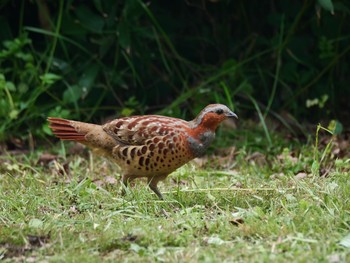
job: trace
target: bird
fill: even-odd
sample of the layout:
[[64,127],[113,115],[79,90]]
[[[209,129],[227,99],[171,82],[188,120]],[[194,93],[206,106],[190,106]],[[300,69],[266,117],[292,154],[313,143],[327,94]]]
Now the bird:
[[223,104],[210,104],[200,111],[196,118],[190,121],[186,121],[178,118],[156,115],[142,115],[118,118],[101,125],[54,117],[48,117],[49,127],[54,135],[62,140],[76,141],[111,159],[121,168],[122,174],[123,194],[125,194],[125,190],[130,182],[137,178],[143,177],[147,178],[149,188],[157,195],[159,199],[164,199],[158,187],[158,182],[164,180],[169,174],[190,161],[195,158],[203,156],[215,137],[215,132],[220,123],[227,119],[231,119],[238,118],[236,114]]

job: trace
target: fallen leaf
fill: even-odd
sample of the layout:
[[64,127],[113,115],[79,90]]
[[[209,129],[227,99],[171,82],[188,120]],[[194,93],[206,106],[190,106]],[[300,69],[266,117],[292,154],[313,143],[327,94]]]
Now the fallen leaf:
[[205,156],[200,158],[194,158],[196,159],[192,160],[192,163],[196,165],[196,167],[201,168],[205,166],[208,162],[208,158],[209,157]]
[[9,141],[10,139],[10,142],[18,148],[23,148],[25,144],[24,140],[21,139],[16,137],[10,136]]
[[216,236],[210,236],[212,237],[204,238],[204,241],[208,244],[221,245],[227,242],[223,240],[220,237]]
[[54,174],[63,175],[70,175],[69,161],[67,161],[63,163],[61,163],[56,160],[52,161],[49,166],[51,170]]
[[70,155],[87,155],[87,150],[86,146],[83,145],[79,143],[75,143],[74,145],[70,147],[68,152],[69,152]]
[[329,255],[327,258],[329,263],[335,263],[342,262],[341,258],[339,254],[331,254],[333,255]]
[[76,214],[81,212],[75,207],[77,206],[71,206],[69,209],[69,213],[72,214]]
[[320,177],[327,177],[330,172],[331,171],[333,167],[333,163],[332,163],[326,167],[322,167],[320,170]]
[[232,147],[220,148],[215,149],[214,153],[217,155],[224,156],[233,156],[239,153],[237,152],[236,151],[236,147],[234,146],[230,146]]
[[41,165],[46,165],[51,162],[57,159],[58,157],[59,156],[47,153],[42,153],[39,158],[37,163]]
[[141,246],[136,243],[131,243],[130,246],[130,250],[135,251],[133,252],[139,253],[145,250],[145,248]]
[[170,214],[164,209],[161,209],[162,214],[167,218],[170,218]]
[[108,185],[117,185],[119,181],[113,176],[107,176],[101,179],[93,180],[93,182],[96,186],[101,187]]
[[339,243],[341,245],[345,247],[350,248],[350,233],[346,235]]
[[108,176],[104,178],[104,181],[109,184],[117,184],[118,182],[118,181],[115,177],[111,176]]
[[127,241],[132,242],[136,241],[138,237],[135,235],[128,233],[130,234],[128,234],[120,239],[122,240],[120,241],[125,241],[123,242]]
[[299,180],[303,179],[307,177],[307,173],[303,172],[298,172],[300,173],[296,174],[294,178],[298,180]]
[[267,163],[266,156],[263,154],[259,152],[254,152],[245,159],[251,163],[255,163],[259,166],[262,166],[266,164]]
[[281,172],[282,173],[276,173],[271,175],[270,178],[273,179],[281,178],[285,176],[285,174]]
[[292,164],[296,164],[298,162],[298,158],[295,157],[289,154],[288,155],[286,154],[281,154],[277,156],[277,158],[278,160],[286,162],[286,161],[292,163]]
[[233,218],[235,219],[229,220],[229,224],[230,223],[236,226],[240,225],[244,223],[244,220],[241,218]]
[[43,235],[39,236],[37,235],[27,235],[27,237],[28,241],[31,246],[35,246],[37,247],[42,246],[46,244],[50,238],[50,236],[48,235]]
[[244,185],[240,182],[236,182],[234,185],[234,187],[238,188],[242,188],[243,186]]
[[32,249],[29,246],[25,245],[23,246],[10,244],[8,243],[4,243],[6,244],[1,244],[1,248],[4,248],[5,250],[4,254],[2,251],[4,258],[11,258],[12,261],[10,262],[17,262],[14,260],[17,259],[23,259],[21,260],[16,261],[19,262],[25,262],[23,254],[24,254]]
[[38,262],[38,258],[35,256],[28,256],[30,257],[25,257],[25,261],[24,259],[23,262],[34,263],[34,262]]

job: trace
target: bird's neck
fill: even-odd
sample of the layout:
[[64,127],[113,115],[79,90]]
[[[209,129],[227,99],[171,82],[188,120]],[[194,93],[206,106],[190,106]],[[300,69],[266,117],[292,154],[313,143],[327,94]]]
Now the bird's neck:
[[201,133],[201,132],[209,130],[215,133],[215,131],[220,123],[221,122],[214,118],[209,118],[206,116],[202,117],[200,116],[190,122],[192,124],[190,124],[194,132]]
[[210,129],[203,129],[202,127],[198,127],[194,129],[193,129],[191,133],[191,136],[188,138],[189,146],[192,152],[195,157],[199,157],[204,155],[207,149],[215,138],[215,131],[214,131]]

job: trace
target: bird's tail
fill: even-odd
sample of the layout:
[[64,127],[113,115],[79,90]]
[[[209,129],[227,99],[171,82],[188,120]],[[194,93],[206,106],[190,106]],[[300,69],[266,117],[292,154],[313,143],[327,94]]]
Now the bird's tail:
[[48,117],[49,127],[52,131],[55,136],[62,140],[70,140],[82,142],[86,140],[85,135],[92,129],[97,125],[94,124],[86,123],[70,120],[60,118],[52,117]]

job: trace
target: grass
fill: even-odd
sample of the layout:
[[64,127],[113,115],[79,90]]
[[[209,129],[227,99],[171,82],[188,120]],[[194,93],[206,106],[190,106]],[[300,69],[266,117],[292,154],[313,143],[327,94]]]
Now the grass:
[[[68,156],[66,161],[62,156],[56,160],[45,163],[38,152],[17,157],[9,156],[3,157],[1,161],[0,190],[0,257],[6,262],[20,261],[51,262],[97,262],[102,260],[112,262],[120,261],[127,262],[278,262],[348,262],[350,258],[349,244],[341,242],[350,231],[350,187],[349,160],[341,159],[330,161],[334,164],[326,177],[313,176],[310,171],[313,160],[312,146],[308,145],[296,148],[276,148],[276,154],[271,158],[265,155],[247,154],[243,149],[234,151],[235,158],[227,164],[216,163],[225,157],[208,158],[205,167],[196,167],[195,163],[184,166],[172,174],[160,187],[166,199],[161,202],[140,179],[124,198],[120,194],[120,185],[111,179],[117,174],[117,167],[96,156]],[[304,169],[307,177],[299,179],[294,175]]]

